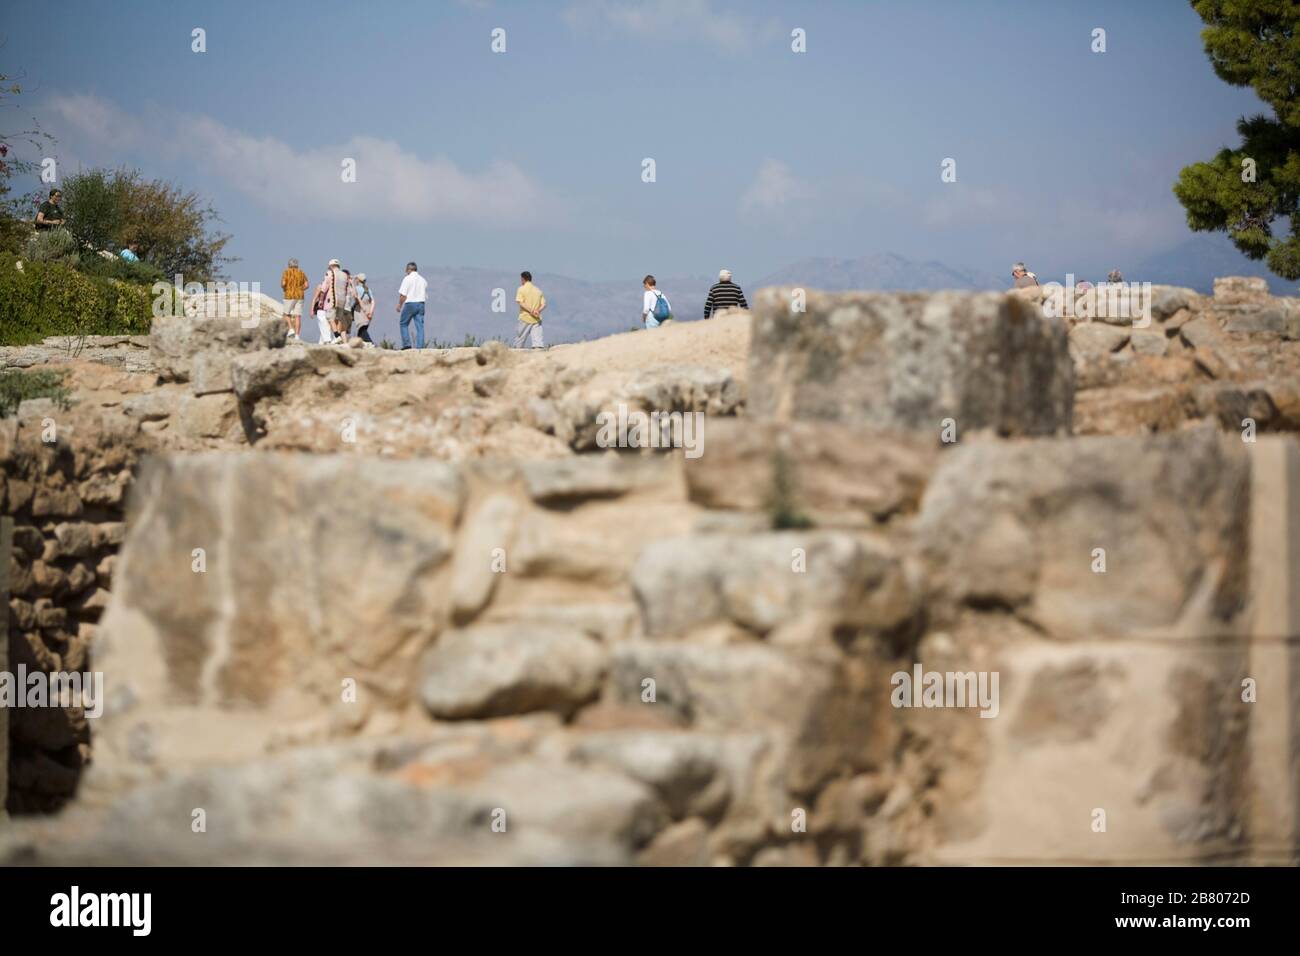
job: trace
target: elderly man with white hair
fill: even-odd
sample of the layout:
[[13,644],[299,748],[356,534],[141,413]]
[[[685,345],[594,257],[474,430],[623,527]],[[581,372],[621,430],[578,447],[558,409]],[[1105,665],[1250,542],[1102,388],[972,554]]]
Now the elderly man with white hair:
[[729,308],[749,308],[742,289],[732,281],[732,273],[726,269],[721,269],[719,275],[719,281],[712,286],[709,290],[704,308],[704,319],[709,319],[716,313]]
[[1025,288],[1039,285],[1036,275],[1028,271],[1023,262],[1016,262],[1012,268],[1012,275],[1014,284],[1014,288]]

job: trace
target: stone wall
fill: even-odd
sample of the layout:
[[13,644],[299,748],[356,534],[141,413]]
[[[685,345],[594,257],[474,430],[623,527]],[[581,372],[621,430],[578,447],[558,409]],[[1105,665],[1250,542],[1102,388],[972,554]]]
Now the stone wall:
[[[8,575],[7,646],[10,672],[22,664],[29,672],[80,671],[87,668],[98,620],[107,605],[117,552],[125,536],[124,511],[126,494],[138,449],[132,436],[84,415],[70,415],[47,399],[23,402],[18,416],[0,420],[0,506],[13,523],[12,548],[3,554]],[[10,715],[7,806],[14,814],[56,810],[74,794],[80,774],[89,757],[89,726],[80,708],[15,709]]]
[[[1116,315],[1114,305],[1098,308],[1099,289],[1078,295],[1066,317],[1076,382],[1076,431],[1088,434],[1138,433],[1173,430],[1200,419],[1211,421],[1228,431],[1240,433],[1248,417],[1259,432],[1300,432],[1300,298],[1271,296],[1263,279],[1226,278],[1217,280],[1213,297],[1176,287],[1154,286],[1148,303],[1120,302],[1135,307]],[[1150,317],[1135,319],[1133,315],[1142,304],[1149,305]]]
[[[209,454],[151,460],[135,489],[129,536],[96,653],[110,689],[78,811],[66,819],[82,849],[45,839],[51,859],[99,854],[156,861],[442,860],[691,863],[1279,862],[1294,858],[1294,832],[1264,829],[1257,807],[1295,786],[1252,757],[1278,733],[1294,741],[1297,712],[1251,658],[1263,614],[1251,569],[1280,560],[1251,537],[1255,489],[1276,481],[1298,496],[1295,445],[1265,441],[1254,449],[1205,429],[1166,437],[973,441],[943,452],[888,433],[829,424],[766,425],[770,448],[837,448],[840,458],[782,478],[755,465],[750,424],[711,432],[703,459],[602,455],[551,462],[381,462],[344,456]],[[1000,673],[999,713],[892,706],[892,674],[923,670]],[[865,453],[877,462],[874,492],[849,494]],[[755,480],[724,506],[718,469]],[[200,841],[189,829],[193,809],[205,809],[210,828]],[[1240,700],[1245,677],[1261,681],[1258,704]],[[499,810],[509,827],[495,844],[491,821]],[[1106,548],[1106,571],[1093,571],[1096,547]],[[803,527],[773,527],[792,514]]]
[[[288,346],[274,333],[229,329],[197,346],[183,324],[159,332],[146,386],[122,368],[110,382],[78,367],[81,404],[56,414],[59,441],[40,441],[48,407],[30,401],[0,427],[4,506],[17,517],[10,646],[51,666],[83,663],[90,642],[109,697],[77,799],[58,817],[22,820],[0,849],[54,862],[394,862],[719,864],[1079,863],[1296,863],[1300,799],[1300,448],[1293,436],[1244,439],[1235,417],[1254,408],[1261,432],[1295,430],[1285,391],[1296,351],[1291,304],[1230,281],[1213,298],[1158,288],[1151,326],[1165,353],[1110,323],[1047,320],[1033,294],[810,294],[805,314],[790,313],[789,290],[759,293],[747,383],[721,368],[664,366],[621,376],[488,347],[417,356]],[[24,811],[60,806],[90,753],[84,716],[57,710],[55,719],[15,715],[10,807]],[[704,456],[593,453],[596,413],[618,406],[706,413]],[[926,672],[999,676],[997,709],[895,707],[896,676]],[[1098,326],[1118,329],[1125,341],[1093,353]]]

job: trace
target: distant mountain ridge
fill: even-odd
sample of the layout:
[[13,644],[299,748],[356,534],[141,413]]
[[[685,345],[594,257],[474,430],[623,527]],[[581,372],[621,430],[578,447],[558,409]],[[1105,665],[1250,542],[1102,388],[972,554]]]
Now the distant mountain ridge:
[[823,291],[878,290],[908,291],[954,289],[962,290],[1003,289],[1010,283],[989,273],[953,268],[937,261],[915,262],[890,252],[853,259],[825,258],[803,259],[761,279],[756,287],[768,285],[786,285],[805,286]]
[[1271,273],[1264,262],[1247,259],[1223,235],[1195,235],[1173,248],[1143,259],[1131,270],[1125,270],[1125,277],[1154,283],[1189,287],[1205,294],[1213,293],[1213,278],[1229,275],[1259,277],[1267,279],[1272,294],[1294,296],[1300,293],[1297,283],[1283,279]]
[[[826,291],[873,290],[1004,290],[1010,286],[1009,277],[979,270],[955,268],[937,261],[917,262],[889,252],[854,258],[805,258],[754,280],[740,273],[735,278],[750,296],[763,286],[790,285]],[[427,340],[458,345],[468,335],[481,340],[513,337],[517,313],[513,300],[519,277],[515,271],[464,267],[444,267],[422,271],[429,284],[426,323]],[[534,279],[547,296],[546,337],[551,344],[588,340],[639,328],[642,297],[641,277],[598,282],[539,272]],[[1210,294],[1216,275],[1266,276],[1275,295],[1297,295],[1297,285],[1270,275],[1263,264],[1246,259],[1222,236],[1201,235],[1123,269],[1126,280],[1185,286]],[[671,301],[676,319],[689,321],[702,318],[703,302],[715,276],[659,276],[657,285]],[[369,283],[378,303],[372,337],[399,342],[397,317],[394,308],[401,275],[373,276]],[[505,305],[504,312],[493,312],[494,302]],[[1040,281],[1051,281],[1053,277],[1043,274]]]

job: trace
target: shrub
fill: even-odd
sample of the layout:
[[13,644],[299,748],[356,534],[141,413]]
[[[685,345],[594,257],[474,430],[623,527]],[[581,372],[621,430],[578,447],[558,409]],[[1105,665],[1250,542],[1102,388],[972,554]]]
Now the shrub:
[[158,267],[143,261],[131,262],[118,256],[106,257],[99,255],[88,255],[83,258],[79,265],[80,271],[94,276],[151,286],[158,281],[168,282],[169,278]]
[[92,169],[66,178],[63,187],[63,206],[68,222],[68,227],[78,240],[94,249],[118,250],[122,243],[121,230],[129,199],[129,182],[124,176],[101,169]]
[[480,339],[472,333],[466,333],[462,342],[458,344],[449,341],[444,342],[437,339],[430,340],[427,348],[434,349],[471,348],[483,345],[487,341],[504,341],[501,337],[495,336],[485,340]]
[[23,400],[47,397],[53,399],[60,408],[66,409],[69,404],[68,392],[63,383],[63,373],[54,371],[42,370],[36,371],[6,370],[0,372],[0,418],[7,417],[15,412]]
[[230,237],[212,228],[219,219],[214,209],[197,194],[162,180],[146,180],[138,171],[124,168],[115,170],[90,169],[64,180],[64,207],[72,233],[95,248],[118,252],[131,241],[139,242],[141,258],[153,263],[168,276],[182,274],[186,281],[208,282],[215,278],[224,264],[235,261],[223,253]]
[[26,259],[38,263],[58,263],[76,267],[80,259],[78,242],[68,230],[60,228],[35,231],[26,242]]
[[0,345],[19,345],[36,343],[49,336],[148,334],[151,325],[155,295],[151,287],[88,275],[62,264],[49,262],[24,262],[20,270],[13,255],[0,255]]

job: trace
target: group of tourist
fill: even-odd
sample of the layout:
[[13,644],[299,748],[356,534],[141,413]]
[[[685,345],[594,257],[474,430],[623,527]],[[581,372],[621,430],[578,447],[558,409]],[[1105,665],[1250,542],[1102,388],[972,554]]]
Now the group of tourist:
[[[310,310],[317,320],[322,344],[347,344],[355,323],[357,334],[367,348],[375,346],[368,332],[374,313],[374,301],[362,272],[354,276],[335,259],[330,260],[324,277],[316,287]],[[428,282],[419,274],[416,262],[407,262],[396,305],[402,349],[425,348],[424,322]],[[513,348],[545,348],[543,325],[546,297],[533,282],[532,273],[526,270],[520,273],[521,283],[514,298],[519,310]],[[309,281],[296,259],[290,259],[280,281],[284,297],[284,316],[291,338],[301,338],[301,318]],[[749,308],[742,289],[732,279],[731,271],[723,269],[705,299],[703,316],[706,320],[726,308]],[[655,276],[647,275],[643,281],[644,296],[641,317],[643,328],[655,328],[673,321],[672,307],[665,295],[657,289]]]
[[[320,344],[348,345],[354,325],[358,328],[356,334],[365,347],[375,347],[368,330],[374,314],[374,299],[367,285],[365,273],[353,274],[341,266],[340,259],[330,259],[325,275],[315,289],[311,303],[311,314],[317,321]],[[284,316],[290,338],[300,338],[302,314],[309,281],[296,259],[290,259],[282,275],[281,286],[284,296]]]
[[[717,313],[730,308],[748,309],[748,303],[740,286],[733,281],[731,271],[723,268],[719,273],[719,280],[710,288],[704,303],[703,318],[707,320]],[[644,294],[641,319],[644,328],[654,328],[671,321],[673,317],[671,305],[665,295],[658,288],[654,275],[647,275],[643,281]]]
[[[1026,269],[1025,262],[1017,262],[1012,267],[1011,273],[1013,282],[1013,288],[1023,288],[1036,286],[1040,284],[1036,275]],[[1103,288],[1109,285],[1122,285],[1124,281],[1120,269],[1113,269],[1108,273],[1106,281],[1101,283],[1099,288]],[[1090,281],[1085,280],[1076,280],[1074,287],[1077,291],[1086,291],[1094,287]]]

